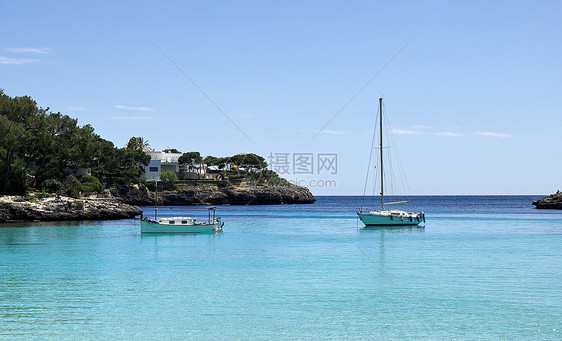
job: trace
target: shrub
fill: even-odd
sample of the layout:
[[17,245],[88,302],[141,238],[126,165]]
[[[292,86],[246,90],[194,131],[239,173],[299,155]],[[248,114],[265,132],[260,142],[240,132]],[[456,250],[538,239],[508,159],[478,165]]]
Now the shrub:
[[156,189],[156,181],[154,180],[150,181],[145,183],[145,184],[149,191],[154,192]]
[[62,189],[63,185],[59,180],[53,179],[46,179],[42,184],[42,190],[48,193],[59,193]]
[[228,179],[226,180],[220,181],[217,183],[217,187],[220,188],[226,188],[232,186],[232,184]]
[[177,175],[172,171],[166,171],[161,173],[160,178],[162,183],[162,187],[165,189],[170,189],[173,187],[173,183],[178,180]]
[[66,178],[63,184],[62,188],[62,192],[70,197],[77,198],[81,197],[82,187],[82,183],[75,177],[71,175]]
[[103,186],[99,180],[95,177],[89,175],[85,175],[81,177],[82,191],[87,192],[94,193],[92,192],[101,193],[103,190]]
[[52,194],[50,193],[48,193],[44,190],[46,189],[43,189],[39,196],[41,198],[48,198],[52,196]]

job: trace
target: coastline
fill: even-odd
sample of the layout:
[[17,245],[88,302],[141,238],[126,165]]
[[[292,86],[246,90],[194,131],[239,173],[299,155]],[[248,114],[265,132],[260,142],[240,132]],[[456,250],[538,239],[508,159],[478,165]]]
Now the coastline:
[[[316,200],[308,188],[300,186],[253,186],[220,188],[214,187],[189,187],[182,190],[158,192],[158,205],[273,205],[296,204],[311,204],[316,202]],[[123,203],[134,205],[153,205],[156,201],[155,193],[151,192],[143,185],[117,187],[111,190],[112,197]]]
[[41,199],[37,199],[30,196],[0,196],[0,223],[11,222],[42,221],[94,220],[123,219],[129,219],[141,214],[142,210],[138,207],[113,200],[93,199],[88,198],[82,199],[75,199],[61,196],[57,196]]
[[533,202],[532,204],[535,205],[536,209],[562,209],[562,192],[558,191],[557,192],[549,195]]
[[[106,192],[106,198],[95,198],[89,197],[78,199],[55,195],[45,198],[31,195],[23,196],[0,196],[0,223],[13,222],[38,221],[100,220],[129,219],[134,218],[143,212],[137,205],[154,205],[156,196],[143,185],[135,185],[133,186],[123,186]],[[307,188],[298,186],[248,186],[250,187],[233,188],[199,187],[189,188],[179,191],[158,192],[158,205],[264,205],[301,204],[311,204],[317,201]]]

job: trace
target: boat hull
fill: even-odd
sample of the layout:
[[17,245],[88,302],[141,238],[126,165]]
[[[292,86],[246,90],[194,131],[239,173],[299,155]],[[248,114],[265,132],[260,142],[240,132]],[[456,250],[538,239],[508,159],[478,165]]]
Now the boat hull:
[[213,223],[205,224],[183,225],[176,225],[160,224],[156,222],[145,220],[141,220],[141,233],[211,233],[216,232],[222,230],[223,223],[219,220],[218,220]]
[[417,213],[410,213],[402,212],[399,214],[391,214],[381,213],[381,211],[376,212],[368,212],[370,213],[356,212],[361,221],[367,226],[413,226],[425,223],[425,218],[423,212]]

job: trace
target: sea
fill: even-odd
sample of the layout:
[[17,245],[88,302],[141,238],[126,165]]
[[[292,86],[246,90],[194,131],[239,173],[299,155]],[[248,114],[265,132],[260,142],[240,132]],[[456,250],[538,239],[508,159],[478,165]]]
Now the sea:
[[[426,226],[394,228],[365,228],[355,214],[356,208],[374,203],[361,197],[345,196],[326,196],[309,205],[218,206],[217,211],[225,223],[223,232],[197,235],[167,234],[141,234],[139,220],[95,221],[14,224],[0,224],[0,339],[5,340],[329,340],[562,340],[562,211],[534,209],[531,203],[542,196],[417,196],[389,198],[410,201],[396,208],[426,212]],[[194,207],[159,208],[159,216],[191,216],[204,220],[207,210]],[[153,207],[143,207],[146,216],[153,214]]]

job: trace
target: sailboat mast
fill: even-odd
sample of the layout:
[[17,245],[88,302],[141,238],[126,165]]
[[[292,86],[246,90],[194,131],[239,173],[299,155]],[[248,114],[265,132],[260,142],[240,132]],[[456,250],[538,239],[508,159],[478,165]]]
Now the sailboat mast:
[[383,211],[384,209],[384,195],[383,166],[383,119],[382,114],[383,116],[382,105],[382,98],[379,98],[380,118],[380,140],[379,138],[380,144],[380,166],[381,188],[381,205]]

